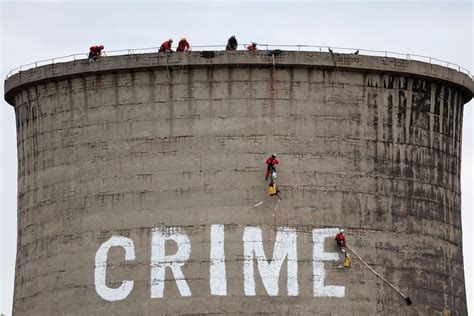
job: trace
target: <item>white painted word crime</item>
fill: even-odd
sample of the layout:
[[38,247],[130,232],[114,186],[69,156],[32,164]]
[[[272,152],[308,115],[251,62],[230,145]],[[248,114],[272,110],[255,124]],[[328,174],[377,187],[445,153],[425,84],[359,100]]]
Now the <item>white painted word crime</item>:
[[[277,296],[279,292],[279,283],[280,271],[286,259],[287,267],[287,296],[299,296],[297,241],[296,229],[288,227],[279,227],[276,234],[272,257],[269,261],[264,251],[261,228],[257,226],[246,226],[243,232],[243,256],[244,260],[243,271],[245,296],[256,296],[256,285],[254,268],[256,260],[256,266],[264,287],[269,296]],[[173,275],[178,289],[181,296],[186,297],[192,296],[191,290],[183,273],[182,268],[190,258],[191,250],[191,242],[184,229],[180,227],[169,227],[152,229],[150,293],[150,298],[160,298],[164,297],[165,279],[165,271],[168,267]],[[134,280],[123,280],[118,288],[111,288],[106,283],[108,252],[113,247],[123,247],[125,254],[125,261],[135,260],[135,247],[132,239],[121,236],[113,236],[101,245],[96,253],[95,260],[94,282],[96,291],[101,298],[107,301],[117,301],[126,299],[132,291],[134,284]],[[345,296],[345,286],[324,285],[325,273],[324,261],[338,261],[340,256],[335,252],[324,252],[324,243],[327,238],[331,238],[340,231],[336,228],[312,229],[313,252],[312,256],[313,268],[313,297],[336,297],[340,298]],[[220,296],[227,296],[227,283],[224,246],[224,225],[217,224],[211,225],[210,234],[210,278],[209,283],[211,295]],[[177,251],[173,254],[166,254],[165,247],[166,241],[174,241],[177,245]]]

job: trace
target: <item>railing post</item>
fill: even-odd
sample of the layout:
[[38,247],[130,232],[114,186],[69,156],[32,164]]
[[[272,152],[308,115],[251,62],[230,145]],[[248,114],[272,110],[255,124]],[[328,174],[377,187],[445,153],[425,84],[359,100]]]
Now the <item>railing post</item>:
[[385,57],[387,57],[387,51],[385,51]]
[[297,45],[298,49],[298,51],[300,51],[301,45]]

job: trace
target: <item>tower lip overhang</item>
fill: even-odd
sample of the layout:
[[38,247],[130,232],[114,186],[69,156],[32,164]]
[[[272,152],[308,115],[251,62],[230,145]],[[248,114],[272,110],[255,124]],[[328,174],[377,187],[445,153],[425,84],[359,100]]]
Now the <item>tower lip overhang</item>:
[[[219,67],[238,66],[271,67],[274,59],[265,51],[252,52],[246,51],[216,51],[213,58],[201,58],[201,52],[196,52],[176,53],[169,56],[162,53],[154,53],[123,55],[104,57],[98,62],[90,62],[86,59],[50,64],[19,72],[6,79],[4,83],[4,98],[10,105],[14,106],[14,96],[20,91],[43,82],[60,80],[94,74],[109,73],[123,71],[133,71],[181,66],[194,67]],[[386,57],[320,52],[309,52],[285,51],[280,55],[275,57],[275,65],[280,68],[293,67],[310,68],[339,71],[343,70],[362,73],[376,73],[422,77],[444,82],[454,86],[461,90],[465,98],[464,103],[469,102],[474,96],[474,81],[468,74],[443,66],[420,61]]]

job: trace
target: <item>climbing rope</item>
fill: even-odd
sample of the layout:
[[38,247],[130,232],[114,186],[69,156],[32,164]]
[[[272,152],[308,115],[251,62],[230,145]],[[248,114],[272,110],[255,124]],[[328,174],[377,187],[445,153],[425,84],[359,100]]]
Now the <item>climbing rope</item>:
[[393,289],[401,296],[403,297],[408,305],[411,305],[412,303],[411,299],[403,293],[382,276],[378,273],[363,260],[356,251],[355,251],[347,245],[346,246],[362,263],[373,273],[387,284]]
[[272,218],[273,216],[273,225],[275,232],[276,230],[276,218],[277,214],[276,212],[278,208],[279,204],[281,200],[279,198],[274,208],[273,209]]
[[274,54],[272,54],[272,58],[271,85],[271,102],[270,106],[271,124],[271,148],[270,152],[272,153],[274,152],[274,148],[275,118],[275,113],[276,91],[276,71]]
[[164,53],[166,54],[166,62],[167,78],[169,83],[172,84],[179,84],[179,83],[181,80],[184,69],[184,64],[186,63],[185,52],[183,52],[183,55],[181,65],[177,68],[179,69],[180,67],[180,73],[178,77],[178,80],[175,82],[172,81],[170,73],[168,59],[169,55],[168,53]]

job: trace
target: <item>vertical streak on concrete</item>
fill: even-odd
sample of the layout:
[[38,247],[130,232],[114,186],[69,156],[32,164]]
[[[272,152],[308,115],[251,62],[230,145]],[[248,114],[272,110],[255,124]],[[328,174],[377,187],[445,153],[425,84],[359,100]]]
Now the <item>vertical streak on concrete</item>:
[[148,79],[149,85],[148,83],[149,94],[148,101],[150,104],[150,108],[152,112],[151,116],[153,119],[151,135],[156,136],[159,132],[160,123],[159,112],[159,105],[156,96],[158,87],[156,83],[157,70],[153,69],[148,69]]
[[211,225],[211,240],[210,263],[210,287],[212,295],[227,296],[227,284],[225,263],[224,240],[224,225],[220,224],[218,225]]
[[[443,141],[443,133],[444,127],[443,129],[444,123],[444,108],[447,97],[449,93],[446,86],[441,87],[440,97],[440,101],[439,110],[438,116],[439,114],[439,123],[438,138],[438,142],[437,147],[439,151],[442,151]],[[438,173],[438,180],[440,176],[438,171]],[[439,162],[440,163],[442,163],[441,158]]]
[[199,121],[199,117],[200,117],[195,105],[194,93],[194,89],[193,85],[195,80],[194,77],[194,69],[192,68],[188,68],[187,75],[188,80],[187,81],[186,85],[187,95],[187,99],[188,115],[190,119],[188,119],[187,122],[187,128],[188,126],[187,134],[192,134],[193,132],[196,121],[195,119],[191,119],[193,117],[197,117]]
[[461,155],[462,141],[462,129],[463,115],[464,103],[468,101],[462,99],[460,98],[458,106],[458,110],[457,127],[456,125],[458,138],[457,140],[458,148],[457,152],[458,162],[458,170],[457,174],[460,175],[461,171],[460,166]]
[[172,83],[174,79],[173,75],[173,71],[169,70],[167,70],[169,75],[169,81],[171,81],[167,83],[168,95],[168,101],[167,99],[169,114],[168,118],[169,122],[169,136],[175,136],[174,125],[175,118],[174,109],[174,86]]
[[[39,153],[44,151],[44,142],[42,142],[40,138],[43,133],[43,129],[42,104],[40,95],[38,91],[38,86],[35,86],[34,90],[35,92],[35,97],[37,106],[36,109],[37,124],[36,125],[35,134],[38,140],[37,152],[35,155],[37,163],[37,170],[41,171],[44,170],[44,159],[45,159],[44,155],[39,155],[41,154]],[[42,85],[44,86],[40,86],[41,89],[45,89],[46,84]]]
[[412,112],[413,84],[413,78],[408,78],[407,91],[406,99],[407,99],[406,113],[405,128],[405,144],[411,144],[413,141],[410,128],[411,128],[411,116]]
[[214,108],[214,72],[211,64],[206,69],[208,92],[207,96],[208,110],[210,114],[208,114],[212,117],[214,117],[215,113]]
[[430,102],[429,117],[429,147],[433,149],[434,137],[434,112],[436,100],[436,91],[437,87],[435,83],[432,83],[431,86]]
[[[358,106],[359,113],[360,119],[359,133],[360,137],[363,141],[362,142],[367,150],[370,145],[368,130],[368,122],[367,118],[368,118],[369,107],[368,94],[369,78],[366,72],[359,78],[362,80],[361,85],[361,93],[360,97],[361,101]],[[358,225],[362,226],[364,222],[364,213],[366,208],[363,207],[359,208]],[[365,204],[368,201],[365,199]]]
[[[457,111],[458,99],[461,98],[461,97],[457,91],[456,90],[455,100],[453,103],[450,115],[451,122],[450,123],[451,139],[452,141],[451,150],[450,152],[452,156],[456,157],[456,144],[455,146],[456,140],[456,133],[455,120],[457,115]],[[454,181],[453,177],[455,176],[455,172],[451,173],[451,180],[450,182],[451,186]]]
[[231,67],[229,67],[227,73],[227,91],[229,99],[232,97],[233,91],[233,80],[232,76],[233,72],[233,68]]

